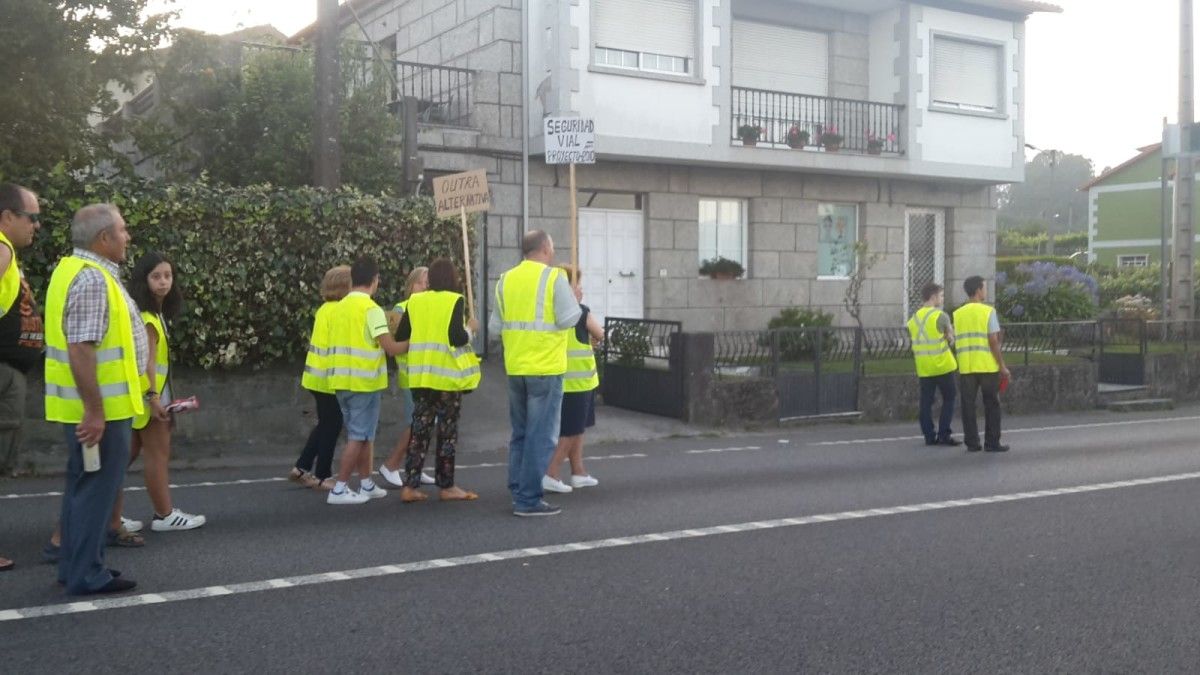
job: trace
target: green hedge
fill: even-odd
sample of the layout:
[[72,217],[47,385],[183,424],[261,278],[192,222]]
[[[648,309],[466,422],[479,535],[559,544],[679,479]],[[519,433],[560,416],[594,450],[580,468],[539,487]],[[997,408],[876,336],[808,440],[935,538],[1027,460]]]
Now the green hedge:
[[39,300],[43,300],[53,264],[70,250],[70,218],[75,210],[86,203],[111,201],[121,208],[132,236],[127,268],[146,250],[162,250],[175,261],[186,300],[185,312],[173,326],[172,342],[176,363],[206,368],[261,367],[274,363],[301,361],[306,349],[313,312],[320,303],[318,288],[325,270],[364,254],[374,256],[381,266],[381,287],[376,297],[385,306],[401,298],[405,274],[439,256],[449,256],[461,267],[461,232],[457,220],[437,221],[431,200],[370,196],[349,188],[330,192],[311,188],[280,188],[264,185],[236,188],[202,181],[170,185],[128,180],[79,182],[61,173],[23,182],[40,193],[44,223],[32,248],[22,253],[22,264]]

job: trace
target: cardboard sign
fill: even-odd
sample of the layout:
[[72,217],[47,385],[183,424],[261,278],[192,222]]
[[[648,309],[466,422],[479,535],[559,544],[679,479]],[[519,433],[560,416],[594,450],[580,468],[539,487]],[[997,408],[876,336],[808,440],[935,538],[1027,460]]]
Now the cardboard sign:
[[465,209],[466,214],[490,210],[490,191],[485,170],[480,169],[436,178],[433,180],[434,196],[437,208],[437,217],[442,218],[457,215]]
[[595,136],[593,120],[573,117],[548,117],[544,120],[545,160],[547,164],[595,164]]

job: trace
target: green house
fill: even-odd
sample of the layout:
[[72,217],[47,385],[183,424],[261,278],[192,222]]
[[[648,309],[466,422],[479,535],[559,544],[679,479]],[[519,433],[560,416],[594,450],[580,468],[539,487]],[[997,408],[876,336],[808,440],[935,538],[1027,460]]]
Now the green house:
[[[1081,188],[1089,193],[1089,260],[1111,267],[1142,267],[1157,263],[1161,260],[1162,205],[1164,197],[1161,184],[1163,166],[1161,143],[1139,148],[1138,155],[1118,166],[1108,170]],[[1168,214],[1173,196],[1173,163],[1167,162],[1167,186]],[[1200,253],[1200,235],[1197,235],[1197,252]],[[1196,202],[1200,203],[1199,189]],[[1168,246],[1174,240],[1169,237]]]

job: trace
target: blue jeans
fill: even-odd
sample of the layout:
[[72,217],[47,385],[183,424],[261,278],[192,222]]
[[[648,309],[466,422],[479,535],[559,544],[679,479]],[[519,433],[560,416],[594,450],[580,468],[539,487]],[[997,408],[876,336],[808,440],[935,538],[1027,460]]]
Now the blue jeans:
[[76,424],[61,424],[67,444],[68,456],[66,482],[61,511],[61,546],[57,578],[65,584],[68,594],[78,594],[98,590],[113,579],[105,564],[105,549],[109,521],[129,463],[133,420],[108,421],[100,443],[101,466],[98,472],[88,473],[83,470],[82,447],[76,437]]
[[[956,396],[956,374],[952,372],[938,376],[920,378],[920,399],[919,420],[920,426],[926,441],[930,443],[950,438],[952,431],[951,427],[953,418]],[[934,403],[935,395],[940,390],[942,403],[938,429],[935,434],[932,415],[932,408]]]
[[559,436],[563,386],[563,376],[532,377],[510,376],[508,380],[510,417],[512,432],[509,450],[508,484],[515,510],[531,510],[539,504],[543,496],[542,481],[554,452]]

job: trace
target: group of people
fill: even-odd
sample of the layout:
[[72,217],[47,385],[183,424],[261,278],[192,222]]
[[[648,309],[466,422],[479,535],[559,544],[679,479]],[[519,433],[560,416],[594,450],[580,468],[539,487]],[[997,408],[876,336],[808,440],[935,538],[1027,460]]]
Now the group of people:
[[[406,281],[406,298],[387,313],[372,297],[380,286],[377,262],[365,257],[327,271],[321,285],[322,304],[316,312],[301,385],[313,394],[318,420],[287,478],[303,486],[325,491],[327,504],[354,505],[387,496],[387,489],[373,481],[371,468],[383,392],[388,388],[387,357],[394,357],[404,408],[401,437],[378,471],[383,483],[398,490],[405,504],[427,500],[421,486],[436,485],[442,501],[474,501],[479,495],[455,484],[455,457],[463,396],[478,388],[481,377],[479,361],[471,345],[479,326],[461,293],[461,276],[450,260],[442,257],[412,271]],[[515,516],[552,515],[560,510],[542,499],[546,491],[562,493],[599,484],[582,465],[583,433],[594,424],[594,390],[599,386],[593,345],[603,340],[603,328],[582,302],[579,273],[568,266],[555,267],[553,240],[540,230],[523,237],[523,262],[502,275],[496,287],[496,308],[489,321],[490,331],[501,336],[509,387],[511,425],[509,484]],[[343,429],[347,438],[336,476],[333,472],[333,454]],[[424,472],[425,459],[436,436],[434,477]],[[571,474],[566,482],[560,476],[561,464],[569,459]],[[359,479],[357,491],[348,485],[355,472]]]
[[[919,423],[927,445],[957,446],[961,443],[952,436],[952,425],[957,388],[961,387],[961,413],[964,442],[968,451],[1006,452],[1010,447],[1001,443],[1001,416],[1000,395],[1012,376],[1005,363],[1001,347],[1001,329],[996,309],[987,303],[987,288],[982,276],[971,276],[964,281],[964,291],[969,300],[953,312],[952,318],[943,311],[945,289],[934,282],[922,288],[924,304],[907,322],[920,386]],[[981,445],[976,414],[976,403],[981,394],[985,420],[985,433]],[[942,404],[938,423],[935,428],[932,411],[936,396],[940,392]]]
[[[104,564],[105,546],[144,546],[143,522],[123,517],[122,487],[128,466],[140,456],[144,463],[143,478],[154,511],[149,528],[156,532],[182,531],[204,526],[206,517],[181,511],[172,503],[168,475],[173,423],[168,320],[179,313],[183,300],[174,264],[163,253],[148,252],[135,263],[128,288],[120,280],[131,237],[118,208],[110,204],[91,204],[76,211],[71,224],[72,253],[59,260],[51,276],[43,316],[20,267],[18,251],[31,245],[40,226],[41,214],[37,194],[17,184],[0,184],[0,335],[0,448],[10,469],[20,442],[25,410],[25,376],[38,362],[45,362],[45,418],[61,427],[67,447],[67,472],[58,525],[43,551],[43,558],[58,565],[58,581],[72,595],[126,591],[137,584]],[[0,558],[0,569],[12,569],[13,561]]]

